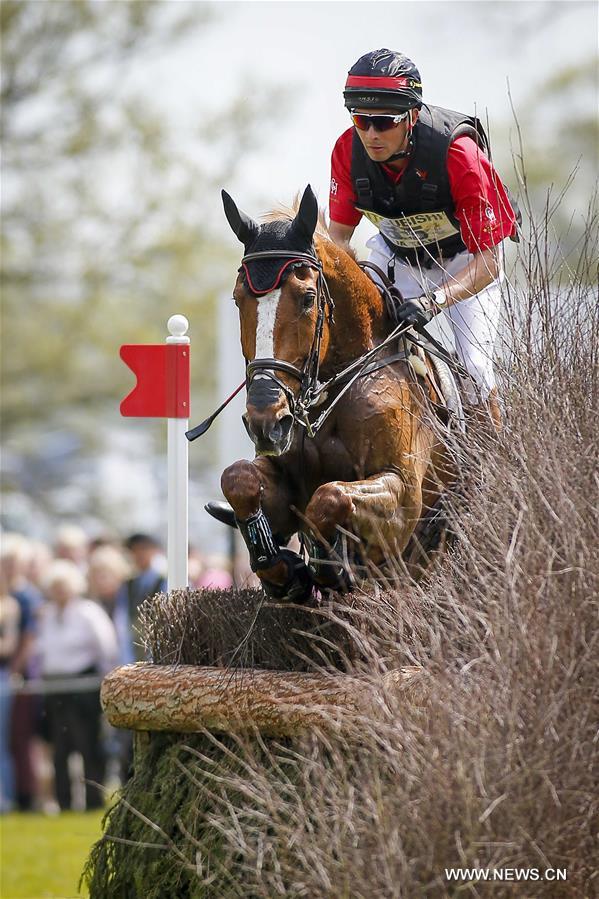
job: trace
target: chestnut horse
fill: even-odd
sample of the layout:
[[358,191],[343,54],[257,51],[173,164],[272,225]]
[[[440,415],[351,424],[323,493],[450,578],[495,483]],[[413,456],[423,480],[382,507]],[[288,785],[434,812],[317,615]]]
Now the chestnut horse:
[[[344,589],[352,572],[370,563],[380,569],[414,545],[411,539],[426,510],[433,507],[452,476],[439,431],[426,401],[427,381],[416,376],[404,356],[387,340],[394,327],[381,291],[350,255],[327,238],[325,226],[318,226],[317,200],[308,185],[296,214],[258,224],[239,210],[230,196],[222,191],[226,217],[246,250],[232,296],[239,310],[242,347],[247,366],[247,402],[244,423],[257,451],[253,461],[238,460],[224,471],[220,484],[249,550],[251,566],[270,596],[304,602],[314,587]],[[309,562],[284,547],[295,533],[300,533],[309,550]]]

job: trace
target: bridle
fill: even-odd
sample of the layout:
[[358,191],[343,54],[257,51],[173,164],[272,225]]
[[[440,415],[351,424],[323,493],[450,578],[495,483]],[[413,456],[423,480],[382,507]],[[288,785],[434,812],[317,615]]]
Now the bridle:
[[[308,412],[314,404],[313,399],[319,388],[318,378],[320,365],[320,356],[325,318],[328,314],[329,325],[333,323],[334,304],[323,272],[322,263],[315,253],[286,252],[279,250],[266,250],[245,254],[242,259],[242,267],[249,262],[259,260],[272,259],[289,260],[286,266],[306,265],[318,272],[316,288],[317,318],[312,344],[305,363],[301,369],[289,362],[274,358],[258,358],[246,364],[246,389],[248,390],[257,375],[272,380],[284,394],[287,400],[290,412],[296,423],[309,428]],[[275,372],[287,374],[299,382],[300,388],[297,397]]]

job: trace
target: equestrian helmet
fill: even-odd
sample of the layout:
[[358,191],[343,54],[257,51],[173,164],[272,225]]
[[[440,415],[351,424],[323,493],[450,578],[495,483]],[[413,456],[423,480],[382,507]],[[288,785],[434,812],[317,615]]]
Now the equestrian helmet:
[[419,71],[411,60],[401,53],[387,49],[381,49],[364,54],[349,70],[344,92],[345,105],[348,109],[357,108],[389,108],[405,111],[422,105],[422,88]]

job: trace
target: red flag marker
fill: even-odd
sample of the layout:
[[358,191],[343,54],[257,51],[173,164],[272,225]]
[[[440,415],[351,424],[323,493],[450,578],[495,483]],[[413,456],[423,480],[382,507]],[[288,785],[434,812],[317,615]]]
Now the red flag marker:
[[130,417],[188,418],[190,401],[189,345],[171,343],[154,345],[123,345],[120,350],[120,356],[137,377],[137,384],[120,405],[121,416]]
[[167,324],[170,335],[163,345],[123,345],[120,350],[120,356],[137,377],[136,386],[119,405],[122,416],[167,418],[167,466],[168,500],[167,523],[168,589],[186,588],[188,584],[188,444],[186,433],[189,426],[190,392],[190,339],[186,335],[189,325],[185,316],[176,314],[170,317]]

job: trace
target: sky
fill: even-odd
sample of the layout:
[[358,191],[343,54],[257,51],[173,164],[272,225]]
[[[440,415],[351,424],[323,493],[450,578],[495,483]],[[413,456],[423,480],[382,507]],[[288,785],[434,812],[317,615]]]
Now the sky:
[[[216,21],[156,63],[151,88],[167,103],[183,141],[189,140],[189,130],[224,108],[235,96],[250,99],[264,87],[288,89],[289,99],[276,105],[258,128],[259,148],[240,148],[240,164],[234,184],[225,185],[244,209],[255,216],[278,203],[287,202],[310,182],[323,205],[327,205],[331,150],[337,137],[349,126],[349,117],[343,106],[342,91],[347,71],[362,53],[385,46],[405,52],[420,69],[426,101],[465,112],[476,111],[491,127],[513,122],[508,87],[518,116],[526,118],[526,107],[534,98],[535,87],[558,67],[587,57],[597,50],[598,6],[593,2],[413,2],[255,2],[219,2],[214,8]],[[221,212],[217,188],[206,200],[208,208]],[[190,4],[199,12],[204,4]]]

